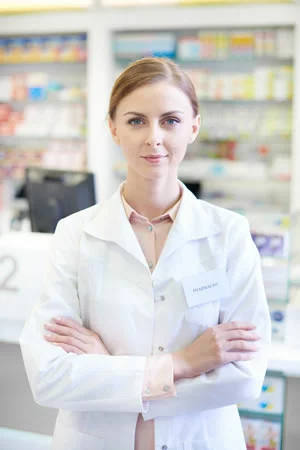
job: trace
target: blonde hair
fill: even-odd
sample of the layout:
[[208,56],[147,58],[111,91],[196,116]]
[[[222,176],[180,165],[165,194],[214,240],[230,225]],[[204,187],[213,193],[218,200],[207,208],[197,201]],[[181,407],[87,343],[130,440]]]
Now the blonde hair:
[[114,120],[118,105],[123,98],[128,95],[136,89],[140,87],[162,81],[168,81],[185,93],[189,99],[195,116],[197,116],[199,112],[198,100],[194,85],[187,74],[174,62],[168,58],[150,57],[146,57],[138,60],[130,64],[120,75],[115,82],[111,93],[108,113],[111,119]]

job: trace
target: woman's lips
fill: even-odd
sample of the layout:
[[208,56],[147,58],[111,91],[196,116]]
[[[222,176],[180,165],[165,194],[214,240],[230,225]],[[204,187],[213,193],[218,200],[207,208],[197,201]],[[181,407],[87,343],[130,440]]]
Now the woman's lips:
[[156,164],[160,162],[162,160],[168,156],[166,155],[156,155],[154,156],[151,155],[147,156],[143,156],[142,158],[151,163],[156,163]]

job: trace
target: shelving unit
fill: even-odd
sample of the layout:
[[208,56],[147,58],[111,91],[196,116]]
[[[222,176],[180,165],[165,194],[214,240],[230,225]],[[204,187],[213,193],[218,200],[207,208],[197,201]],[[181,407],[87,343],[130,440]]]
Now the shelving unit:
[[[87,93],[88,102],[87,107],[87,127],[88,131],[87,142],[87,167],[96,172],[97,176],[97,188],[98,198],[105,198],[111,194],[119,183],[120,177],[113,174],[113,167],[120,158],[120,152],[112,146],[106,122],[109,94],[117,68],[111,46],[111,39],[115,33],[127,31],[135,32],[147,29],[151,23],[152,32],[171,31],[186,32],[186,30],[220,30],[266,28],[295,28],[295,45],[293,57],[283,62],[288,64],[292,60],[294,64],[294,75],[296,79],[299,73],[297,51],[299,44],[299,16],[298,11],[299,5],[292,4],[288,5],[257,5],[207,6],[203,8],[193,7],[186,8],[177,6],[161,7],[146,7],[134,8],[134,15],[131,8],[107,8],[92,9],[87,12],[68,13],[67,22],[63,13],[55,13],[42,17],[32,16],[6,17],[0,18],[1,36],[16,35],[32,35],[70,33],[84,33],[88,36]],[[291,139],[292,155],[292,172],[296,171],[297,161],[299,164],[299,133],[295,125]],[[288,194],[291,202],[296,205],[299,200],[297,193],[300,186],[300,181],[292,175],[291,188]],[[297,123],[299,104],[299,96],[298,91],[293,94],[293,123]],[[253,66],[253,62],[244,62],[244,66]],[[216,67],[216,63],[206,61],[205,63]],[[268,58],[268,65],[277,65]],[[215,101],[206,101],[207,105],[215,104]],[[191,68],[196,64],[189,62]],[[101,149],[109,149],[108,153]],[[201,105],[204,109],[204,99]],[[234,67],[234,62],[230,63]]]
[[56,34],[52,34],[0,36],[0,178],[3,184],[9,185],[10,192],[21,187],[24,179],[24,167],[29,166],[37,166],[66,169],[81,170],[87,168],[86,145],[86,33],[68,34]]
[[[235,28],[228,30],[221,27],[208,29],[200,26],[197,30],[192,28],[141,32],[129,30],[114,33],[114,45],[116,73],[132,60],[148,55],[165,56],[173,59],[182,65],[194,83],[199,100],[202,123],[199,137],[193,145],[189,147],[185,158],[179,170],[179,175],[184,182],[202,182],[202,196],[210,201],[231,207],[242,200],[233,197],[232,183],[243,180],[244,194],[247,189],[246,197],[250,197],[253,190],[253,182],[268,183],[268,195],[261,195],[261,191],[256,188],[252,200],[245,209],[265,208],[285,213],[289,212],[289,198],[290,192],[288,184],[291,174],[292,101],[293,93],[292,72],[293,56],[293,27]],[[115,164],[115,172],[124,178],[126,165],[120,161]],[[279,184],[282,193],[278,198]]]
[[291,300],[290,282],[291,276],[291,258],[293,221],[289,215],[281,215],[277,213],[267,215],[264,211],[262,214],[258,213],[249,218],[252,237],[260,253],[263,277],[266,295],[268,302],[272,327],[272,342],[284,342],[286,331],[286,312],[287,306]]

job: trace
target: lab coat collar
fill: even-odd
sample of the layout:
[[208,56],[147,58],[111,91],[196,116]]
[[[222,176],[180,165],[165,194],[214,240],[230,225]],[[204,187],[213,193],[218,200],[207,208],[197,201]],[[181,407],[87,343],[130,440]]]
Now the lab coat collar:
[[[175,220],[171,228],[161,256],[162,257],[167,257],[183,244],[190,240],[194,240],[211,236],[221,231],[221,227],[216,222],[213,218],[211,210],[206,202],[199,200],[178,180],[182,188],[182,197],[180,206]],[[101,205],[99,213],[90,221],[86,223],[83,231],[96,238],[116,243],[137,259],[146,265],[146,260],[135,234],[126,214],[121,197],[122,183],[115,193]]]
[[182,188],[182,201],[172,228],[172,232],[182,236],[185,241],[203,238],[213,235],[221,231],[221,226],[217,223],[212,213],[212,207],[208,203],[198,199],[187,188],[182,182],[178,180]]

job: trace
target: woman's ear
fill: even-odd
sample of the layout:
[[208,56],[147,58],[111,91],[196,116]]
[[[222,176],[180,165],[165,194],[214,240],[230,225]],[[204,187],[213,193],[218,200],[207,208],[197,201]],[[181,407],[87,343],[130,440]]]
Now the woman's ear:
[[118,145],[120,144],[120,141],[117,132],[116,124],[115,123],[111,118],[109,115],[108,120],[109,126],[112,137],[115,143]]
[[190,137],[189,142],[190,144],[194,142],[199,132],[201,123],[201,117],[202,116],[198,115],[193,119],[192,129],[192,133]]

